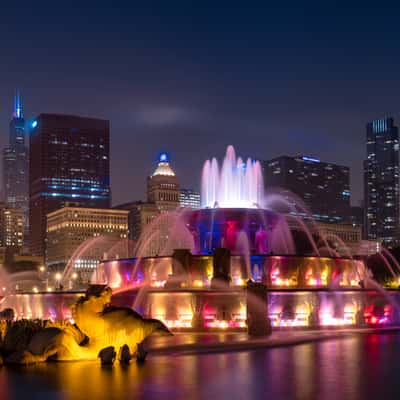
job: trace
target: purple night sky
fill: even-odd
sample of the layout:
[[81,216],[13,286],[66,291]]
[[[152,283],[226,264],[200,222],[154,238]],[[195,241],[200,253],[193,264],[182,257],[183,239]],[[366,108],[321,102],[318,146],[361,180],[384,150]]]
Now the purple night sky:
[[111,120],[111,152],[113,203],[144,198],[146,176],[153,171],[157,154],[162,150],[168,151],[183,187],[199,188],[201,168],[205,159],[215,155],[222,159],[227,144],[233,144],[240,155],[266,159],[281,155],[305,154],[352,167],[353,204],[362,198],[362,161],[365,156],[365,125],[368,120],[391,114],[399,125],[400,96],[399,7],[378,3],[374,9],[364,2],[351,7],[346,2],[285,3],[286,8],[269,8],[249,2],[201,2],[201,8],[187,2],[95,2],[84,7],[75,7],[69,2],[20,2],[3,5],[0,16],[0,148],[6,144],[14,92],[17,87],[22,91],[25,117],[30,118],[41,112],[54,112],[106,118]]

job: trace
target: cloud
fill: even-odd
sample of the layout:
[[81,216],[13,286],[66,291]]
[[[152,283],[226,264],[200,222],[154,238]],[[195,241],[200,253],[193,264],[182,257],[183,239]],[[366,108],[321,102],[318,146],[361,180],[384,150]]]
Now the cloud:
[[135,122],[138,124],[152,126],[171,125],[175,125],[184,124],[196,120],[198,112],[188,108],[180,106],[174,105],[150,105],[148,106],[143,106],[137,109],[134,113]]

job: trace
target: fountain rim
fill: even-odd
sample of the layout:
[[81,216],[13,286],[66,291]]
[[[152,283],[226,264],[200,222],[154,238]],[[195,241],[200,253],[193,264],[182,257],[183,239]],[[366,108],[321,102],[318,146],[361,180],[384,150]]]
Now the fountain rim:
[[[306,254],[274,254],[256,253],[250,255],[251,259],[253,257],[274,258],[278,257],[283,258],[296,258],[309,259],[332,260],[340,260],[359,261],[363,260],[363,256],[355,256],[351,257],[347,256],[318,256]],[[174,255],[164,255],[162,256],[152,256],[136,257],[132,257],[113,259],[102,260],[100,263],[117,262],[123,262],[143,260],[158,259],[156,260],[165,259],[171,259]],[[197,258],[212,257],[215,255],[212,253],[208,254],[191,254],[191,256]],[[247,254],[231,254],[231,257],[247,257]],[[185,248],[178,248],[175,250],[185,250]]]

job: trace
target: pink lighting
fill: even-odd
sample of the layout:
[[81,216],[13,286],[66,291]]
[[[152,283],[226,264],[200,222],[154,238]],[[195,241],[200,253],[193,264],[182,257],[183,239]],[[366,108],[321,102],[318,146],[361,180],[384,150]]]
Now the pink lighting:
[[391,317],[392,307],[389,305],[385,305],[382,310],[377,307],[373,306],[375,305],[371,305],[367,307],[366,308],[364,312],[364,317],[365,323],[372,325],[383,325],[387,324],[391,322]]
[[253,208],[262,204],[264,195],[263,180],[260,162],[249,158],[245,162],[241,157],[237,157],[233,146],[228,146],[221,168],[219,167],[218,162],[215,158],[206,161],[203,167],[202,176],[201,198],[203,207],[215,208],[216,206],[226,208]]

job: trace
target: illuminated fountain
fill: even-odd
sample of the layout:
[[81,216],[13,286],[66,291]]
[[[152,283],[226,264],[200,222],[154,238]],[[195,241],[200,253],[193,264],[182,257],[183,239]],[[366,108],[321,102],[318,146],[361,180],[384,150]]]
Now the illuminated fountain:
[[[251,310],[260,310],[275,328],[299,327],[381,325],[393,324],[399,321],[396,291],[385,291],[374,281],[370,270],[361,259],[354,258],[342,242],[340,251],[329,246],[331,238],[317,232],[316,224],[309,218],[307,222],[290,212],[291,203],[282,196],[276,195],[264,198],[263,179],[259,162],[249,159],[245,162],[235,155],[233,147],[229,146],[224,160],[220,166],[215,158],[205,162],[202,174],[202,196],[203,208],[199,210],[180,210],[163,213],[145,228],[134,249],[132,258],[109,259],[100,263],[92,278],[92,283],[109,285],[113,290],[113,304],[132,307],[146,317],[161,319],[170,329],[179,330],[191,329],[196,330],[246,329],[251,321]],[[400,268],[389,255],[383,255],[391,281],[398,285]],[[63,275],[68,276],[71,272],[71,263]],[[282,214],[282,204],[289,210]],[[299,206],[307,216],[307,211],[303,205]]]
[[219,166],[218,161],[214,158],[205,162],[202,173],[201,193],[202,205],[203,208],[213,208],[217,207],[224,208],[250,208],[259,207],[262,203],[264,198],[263,179],[261,167],[259,161],[248,158],[246,162],[240,157],[236,157],[235,151],[233,146],[228,146],[221,168]]
[[[149,251],[160,221],[156,220],[146,228],[135,258],[105,262],[100,265],[97,273],[98,283],[108,283],[115,291],[114,301],[118,304],[129,304],[145,315],[161,319],[172,329],[242,329],[247,323],[248,292],[245,285],[249,281],[258,282],[268,288],[268,316],[274,327],[377,325],[397,321],[397,308],[394,293],[386,292],[382,305],[383,294],[378,292],[370,273],[361,259],[353,259],[348,248],[342,249],[343,255],[329,246],[329,238],[315,236],[315,227],[292,214],[287,215],[264,208],[262,204],[288,203],[281,195],[264,199],[263,180],[259,162],[249,159],[245,162],[235,155],[233,147],[229,146],[224,160],[220,166],[215,158],[205,162],[202,174],[202,209],[177,211],[159,218],[171,220],[165,235],[168,239],[156,258]],[[301,234],[301,242],[293,231],[293,225]]]

